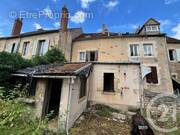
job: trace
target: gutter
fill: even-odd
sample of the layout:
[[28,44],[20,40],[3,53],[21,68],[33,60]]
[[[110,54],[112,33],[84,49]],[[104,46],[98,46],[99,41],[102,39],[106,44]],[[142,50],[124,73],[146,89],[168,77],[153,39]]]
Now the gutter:
[[[38,78],[50,78],[54,79],[52,78],[57,79],[68,79],[73,78],[74,79],[77,77],[75,76],[55,76],[41,75],[34,75],[31,77]],[[28,76],[25,74],[12,74],[13,76],[26,77]]]
[[32,77],[37,78],[46,78],[59,79],[68,79],[72,78],[75,79],[77,77],[75,76],[55,76],[41,75],[35,75]]
[[26,77],[28,76],[25,74],[10,74],[13,76]]

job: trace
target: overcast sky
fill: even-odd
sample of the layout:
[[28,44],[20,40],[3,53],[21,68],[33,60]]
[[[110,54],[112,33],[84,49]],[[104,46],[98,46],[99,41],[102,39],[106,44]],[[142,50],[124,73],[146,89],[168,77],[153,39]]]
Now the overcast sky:
[[138,26],[142,25],[146,21],[150,18],[154,18],[158,20],[161,24],[161,30],[171,36],[175,37],[180,38],[180,0],[1,0],[0,7],[1,10],[0,15],[0,36],[6,36],[10,35],[13,23],[15,18],[19,16],[24,18],[23,23],[24,21],[22,32],[26,32],[33,31],[40,28],[47,29],[54,29],[59,28],[59,18],[61,9],[64,4],[68,7],[70,14],[69,23],[69,27],[83,27],[84,32],[98,32],[101,30],[102,24],[106,24],[111,32],[134,32]]

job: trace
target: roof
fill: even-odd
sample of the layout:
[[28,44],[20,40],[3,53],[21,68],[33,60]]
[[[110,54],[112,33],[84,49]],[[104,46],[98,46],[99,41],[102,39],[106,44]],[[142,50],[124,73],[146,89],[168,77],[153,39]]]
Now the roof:
[[167,34],[163,33],[155,35],[141,35],[134,33],[111,33],[107,34],[97,33],[86,33],[82,34],[73,40],[76,41],[82,41],[87,40],[100,39],[113,38],[117,38],[130,37],[128,38],[133,37],[161,37],[166,35]]
[[166,37],[167,43],[178,44],[180,44],[180,40],[178,39],[177,39],[170,37]]
[[144,24],[145,25],[149,25],[147,24],[151,21],[153,21],[157,24],[160,25],[160,22],[159,22],[153,18],[151,18],[147,20]]
[[64,76],[69,75],[74,76],[78,76],[85,72],[85,71],[89,71],[91,69],[91,65],[93,64],[86,62],[81,62],[77,63],[67,63],[63,65],[43,65],[30,68],[22,69],[17,71],[12,75],[19,76],[23,74],[26,76],[32,76],[32,77],[36,75],[50,75],[48,76],[55,75],[59,76],[63,75]]
[[[156,20],[153,18],[148,19],[146,22],[145,22],[143,26],[137,29],[136,33],[139,34],[146,25],[149,25],[147,24],[151,21],[154,21],[155,25],[160,25],[160,23]],[[152,24],[151,23],[151,25],[152,25]],[[153,25],[154,25],[154,24],[153,23]]]
[[[23,33],[17,36],[15,36],[1,37],[0,39],[10,39],[24,37],[32,36],[44,34],[57,33],[61,30],[60,29],[46,30],[40,29],[40,30],[29,32]],[[77,29],[82,29],[80,28],[72,28],[67,30],[69,30],[69,31]]]

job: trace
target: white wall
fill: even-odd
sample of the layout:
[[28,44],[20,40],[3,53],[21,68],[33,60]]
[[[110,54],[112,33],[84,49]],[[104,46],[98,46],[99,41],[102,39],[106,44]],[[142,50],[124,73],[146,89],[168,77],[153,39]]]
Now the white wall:
[[[140,70],[139,65],[129,65],[125,64],[121,65],[116,64],[116,65],[101,64],[98,64],[94,65],[93,71],[91,75],[90,94],[89,100],[90,100],[92,104],[96,104],[97,103],[109,105],[116,108],[123,109],[128,109],[125,107],[130,106],[134,106],[134,107],[138,106],[140,101],[139,101],[140,81]],[[114,73],[114,86],[115,92],[104,92],[103,89],[103,79],[104,73]],[[126,76],[125,74],[126,72]]]

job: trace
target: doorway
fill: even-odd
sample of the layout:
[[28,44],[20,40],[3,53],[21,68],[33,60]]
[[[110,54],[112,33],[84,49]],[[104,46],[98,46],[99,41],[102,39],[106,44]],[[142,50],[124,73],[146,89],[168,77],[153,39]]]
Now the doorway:
[[47,116],[46,115],[51,113],[52,112],[53,112],[51,117],[52,119],[58,115],[59,111],[60,103],[61,95],[62,83],[62,79],[49,79],[48,81],[48,85],[46,91],[44,103],[44,107],[43,116]]

